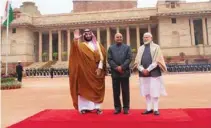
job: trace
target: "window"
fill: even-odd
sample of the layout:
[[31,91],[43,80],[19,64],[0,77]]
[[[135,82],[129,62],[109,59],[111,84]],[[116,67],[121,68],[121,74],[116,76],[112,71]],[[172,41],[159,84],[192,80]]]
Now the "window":
[[176,18],[171,18],[172,24],[176,24]]
[[202,23],[202,19],[194,19],[193,21],[194,29],[195,43],[195,45],[202,44],[204,43],[203,36],[203,30]]
[[176,3],[175,2],[171,2],[171,4],[170,2],[171,8],[176,8]]
[[16,28],[13,28],[12,31],[12,33],[16,33]]

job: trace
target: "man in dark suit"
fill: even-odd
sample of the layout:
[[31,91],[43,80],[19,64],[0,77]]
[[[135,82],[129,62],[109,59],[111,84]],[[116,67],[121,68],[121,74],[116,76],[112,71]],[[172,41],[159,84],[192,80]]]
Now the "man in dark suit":
[[53,75],[54,71],[54,68],[50,68],[50,75],[52,79],[54,75],[54,73]]
[[111,73],[113,89],[113,93],[114,105],[115,109],[114,114],[118,114],[121,113],[122,107],[120,99],[120,87],[122,91],[123,102],[123,106],[124,114],[128,114],[129,113],[130,101],[129,85],[130,69],[129,65],[130,65],[132,58],[131,48],[127,45],[123,43],[123,38],[121,33],[117,33],[115,36],[115,44],[114,44],[109,47],[108,54],[108,62],[111,68]]
[[17,80],[20,82],[22,82],[22,74],[23,68],[20,61],[18,61],[18,65],[16,67]]

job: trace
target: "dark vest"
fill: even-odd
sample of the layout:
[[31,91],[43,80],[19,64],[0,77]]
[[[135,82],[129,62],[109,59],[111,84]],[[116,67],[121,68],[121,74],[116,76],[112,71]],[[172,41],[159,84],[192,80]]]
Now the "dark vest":
[[[147,69],[148,68],[151,63],[152,65],[152,58],[150,50],[150,44],[146,44],[148,45],[145,45],[145,48],[142,56],[141,63],[141,65],[145,68],[143,69]],[[150,70],[149,76],[147,76],[148,77],[157,77],[161,76],[161,70],[159,66],[158,66],[155,68],[151,71]],[[139,71],[139,77],[146,77],[146,76],[144,76],[142,72]]]

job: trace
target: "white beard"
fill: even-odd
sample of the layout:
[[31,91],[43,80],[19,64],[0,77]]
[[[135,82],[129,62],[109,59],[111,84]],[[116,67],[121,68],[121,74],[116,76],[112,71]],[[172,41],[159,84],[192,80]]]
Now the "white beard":
[[145,45],[150,43],[152,41],[145,41],[144,43]]

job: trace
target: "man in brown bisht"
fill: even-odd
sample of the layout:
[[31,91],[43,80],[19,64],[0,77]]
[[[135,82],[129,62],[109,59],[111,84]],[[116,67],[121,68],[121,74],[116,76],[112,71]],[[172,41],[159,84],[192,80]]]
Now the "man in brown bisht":
[[[70,85],[70,90],[74,108],[78,110],[82,114],[84,114],[93,110],[96,110],[97,114],[102,114],[102,109],[101,111],[100,106],[104,99],[105,90],[105,86],[106,64],[106,54],[105,50],[102,45],[98,42],[97,43],[96,38],[93,33],[90,29],[85,29],[83,34],[81,37],[79,30],[75,30],[74,33],[74,39],[72,44],[71,45],[70,57],[69,62],[69,69],[70,73],[69,77]],[[83,39],[80,38],[82,37]]]

